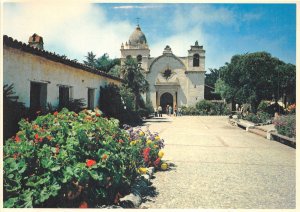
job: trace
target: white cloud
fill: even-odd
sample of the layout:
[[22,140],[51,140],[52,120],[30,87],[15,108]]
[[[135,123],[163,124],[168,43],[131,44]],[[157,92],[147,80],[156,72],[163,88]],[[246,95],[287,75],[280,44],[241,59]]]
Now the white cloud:
[[111,58],[119,57],[121,43],[124,42],[124,35],[129,35],[133,28],[128,21],[122,21],[114,22],[107,19],[105,12],[100,7],[96,7],[92,4],[62,4],[42,3],[34,3],[4,4],[4,25],[3,32],[8,35],[23,42],[27,43],[30,35],[36,33],[44,38],[45,49],[49,51],[55,51],[60,54],[64,54],[71,59],[75,59],[82,60],[89,50],[100,56],[105,53],[109,54]]
[[202,27],[206,24],[218,24],[230,26],[237,24],[237,22],[235,14],[233,11],[223,7],[217,8],[214,7],[209,5],[204,5],[200,4],[198,5],[193,7],[192,9],[178,6],[176,10],[175,9],[175,13],[172,26],[173,26],[175,30],[179,31],[183,30],[187,30],[194,27]]

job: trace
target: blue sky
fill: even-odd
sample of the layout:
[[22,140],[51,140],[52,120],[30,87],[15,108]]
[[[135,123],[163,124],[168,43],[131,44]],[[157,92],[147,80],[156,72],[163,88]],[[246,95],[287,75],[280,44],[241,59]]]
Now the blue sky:
[[27,43],[29,36],[35,33],[43,36],[46,50],[67,56],[72,59],[83,60],[88,51],[93,51],[98,57],[107,52],[111,58],[120,57],[120,46],[122,42],[126,42],[135,28],[138,16],[140,26],[145,34],[153,57],[161,55],[165,46],[170,45],[175,55],[180,56],[186,56],[189,48],[197,39],[206,51],[206,71],[210,68],[218,68],[228,62],[233,55],[259,51],[266,51],[286,62],[295,64],[296,58],[296,4],[178,4],[152,4],[148,3],[138,4],[127,3],[117,4],[108,3],[100,4],[88,4],[84,3],[76,4],[36,3],[4,3],[3,33]]

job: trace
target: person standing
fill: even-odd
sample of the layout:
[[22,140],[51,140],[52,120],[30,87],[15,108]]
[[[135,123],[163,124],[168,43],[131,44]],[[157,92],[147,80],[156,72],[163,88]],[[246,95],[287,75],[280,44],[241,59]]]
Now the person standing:
[[172,108],[170,104],[169,109],[169,116],[173,115],[172,114]]
[[162,108],[159,104],[158,109],[158,113],[159,117],[162,117]]
[[166,114],[169,115],[169,105],[167,105],[166,108]]
[[177,116],[177,108],[175,103],[174,108],[174,114],[173,112],[174,116]]
[[181,107],[178,107],[178,116],[179,116],[183,115],[181,113]]

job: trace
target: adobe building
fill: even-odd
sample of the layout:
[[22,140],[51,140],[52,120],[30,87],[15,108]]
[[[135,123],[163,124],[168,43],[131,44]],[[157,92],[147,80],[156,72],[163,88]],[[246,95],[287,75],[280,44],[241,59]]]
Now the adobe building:
[[168,105],[180,107],[183,106],[192,106],[200,100],[204,99],[205,61],[205,51],[202,46],[199,45],[197,41],[187,51],[187,56],[180,57],[173,54],[171,47],[167,45],[163,50],[161,56],[155,58],[150,56],[150,51],[145,34],[142,31],[139,24],[130,36],[128,41],[121,45],[121,61],[123,64],[127,57],[135,58],[141,65],[144,71],[146,78],[150,85],[149,91],[145,96],[145,98],[151,101],[154,108],[158,107],[160,105],[164,108]]
[[118,85],[122,83],[121,79],[79,63],[75,60],[68,60],[65,56],[61,56],[51,52],[45,51],[43,47],[43,38],[37,34],[33,34],[29,39],[29,44],[25,44],[5,35],[3,37],[3,84],[14,84],[14,90],[19,97],[18,101],[25,103],[25,106],[34,110],[41,110],[46,109],[47,103],[51,103],[53,107],[57,107],[61,103],[62,105],[70,99],[84,99],[87,108],[92,109],[98,105],[98,101],[100,94],[100,86],[104,86],[110,83]]

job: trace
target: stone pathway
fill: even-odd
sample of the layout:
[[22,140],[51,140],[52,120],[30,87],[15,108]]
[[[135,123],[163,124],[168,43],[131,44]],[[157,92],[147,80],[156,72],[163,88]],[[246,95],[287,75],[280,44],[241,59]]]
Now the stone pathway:
[[146,123],[152,131],[159,132],[161,137],[165,139],[165,155],[164,159],[175,164],[170,171],[154,173],[156,177],[152,181],[158,195],[142,204],[140,208],[221,208],[244,209],[253,208],[284,209],[297,207],[295,201],[296,191],[296,153],[295,149],[273,141],[268,140],[230,125],[226,117],[214,117],[210,116],[198,117],[170,117],[164,116],[162,120],[153,119]]

